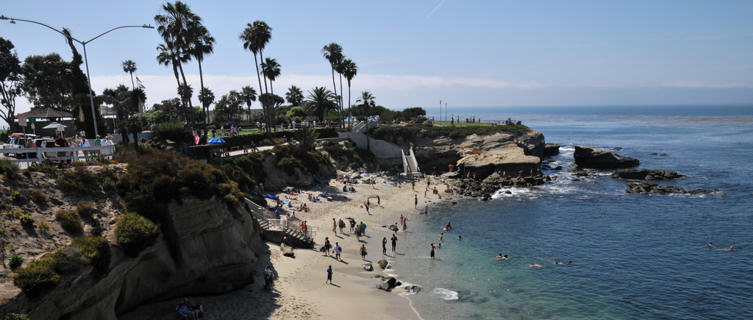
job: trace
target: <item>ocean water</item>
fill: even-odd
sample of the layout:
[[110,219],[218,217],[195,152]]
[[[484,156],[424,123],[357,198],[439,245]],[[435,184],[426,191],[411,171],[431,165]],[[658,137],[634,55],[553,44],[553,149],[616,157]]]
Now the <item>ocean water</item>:
[[[407,282],[421,286],[422,290],[414,294],[403,294],[424,319],[753,319],[753,136],[753,107],[707,108],[685,107],[608,110],[590,107],[550,109],[544,108],[484,110],[487,120],[513,118],[543,132],[547,141],[562,144],[561,154],[552,159],[566,170],[545,172],[557,178],[554,182],[532,189],[510,189],[511,195],[499,191],[492,201],[463,200],[454,205],[445,204],[430,208],[430,214],[409,216],[408,233],[399,232],[398,254],[391,259],[392,267],[388,272]],[[566,169],[572,165],[573,146],[577,144],[610,148],[623,147],[619,154],[641,159],[641,168],[676,170],[688,177],[668,183],[690,188],[720,189],[719,193],[708,195],[627,195],[625,183],[608,177],[610,171],[598,172],[592,177],[577,181]],[[429,243],[436,243],[442,228],[450,220],[454,230],[445,234],[442,248],[436,250],[437,260],[429,259]],[[493,259],[499,253],[510,255],[510,259],[499,261]],[[554,265],[555,260],[572,261],[572,264]],[[718,247],[710,250],[706,244],[711,240]],[[731,246],[737,248],[732,252],[719,250]],[[543,268],[528,267],[534,263],[541,264]],[[667,153],[662,157],[651,153]]]

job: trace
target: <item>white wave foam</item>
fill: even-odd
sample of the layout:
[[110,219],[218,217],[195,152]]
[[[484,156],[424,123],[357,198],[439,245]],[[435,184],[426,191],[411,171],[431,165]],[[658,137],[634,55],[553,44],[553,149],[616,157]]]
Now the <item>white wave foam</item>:
[[440,295],[442,299],[447,301],[458,300],[459,296],[458,292],[443,288],[435,288],[432,292],[435,294]]
[[405,296],[415,295],[415,294],[419,292],[422,288],[420,285],[415,284],[401,281],[401,285],[396,287],[393,291],[398,291],[398,295]]

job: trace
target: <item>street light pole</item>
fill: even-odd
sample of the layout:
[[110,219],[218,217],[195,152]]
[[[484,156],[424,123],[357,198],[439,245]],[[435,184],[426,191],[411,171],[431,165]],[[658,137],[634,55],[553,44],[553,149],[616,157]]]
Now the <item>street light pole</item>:
[[123,28],[142,28],[153,29],[154,27],[150,25],[129,25],[114,27],[86,41],[82,41],[72,37],[72,36],[41,22],[24,19],[13,18],[0,15],[0,20],[10,20],[10,23],[15,24],[16,21],[20,21],[32,23],[44,26],[57,32],[77,42],[83,46],[85,64],[87,76],[87,80],[90,100],[91,114],[95,133],[95,137],[99,136],[94,104],[93,95],[93,90],[91,84],[91,79],[89,71],[88,60],[86,49],[86,44],[87,44],[104,35],[112,31]]

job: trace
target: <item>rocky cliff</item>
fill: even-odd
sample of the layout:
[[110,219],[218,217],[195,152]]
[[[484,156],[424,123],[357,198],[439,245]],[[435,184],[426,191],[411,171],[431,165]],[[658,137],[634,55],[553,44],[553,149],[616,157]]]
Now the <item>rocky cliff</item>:
[[[155,244],[142,251],[135,257],[127,256],[116,243],[112,247],[112,257],[107,273],[99,277],[75,250],[70,253],[72,261],[84,261],[77,272],[63,276],[59,284],[49,292],[37,298],[28,298],[25,294],[20,294],[0,308],[0,313],[13,312],[28,313],[31,319],[112,319],[140,305],[187,295],[221,293],[242,287],[252,281],[252,268],[263,248],[259,227],[248,212],[237,206],[230,206],[220,200],[198,200],[188,199],[181,204],[173,203],[168,206],[168,216],[162,227],[163,233]],[[112,231],[108,231],[107,238],[114,243]]]

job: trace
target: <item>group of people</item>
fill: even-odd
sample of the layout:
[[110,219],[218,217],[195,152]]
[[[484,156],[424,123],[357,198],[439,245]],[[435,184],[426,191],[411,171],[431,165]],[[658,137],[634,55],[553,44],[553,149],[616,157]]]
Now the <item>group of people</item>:
[[204,308],[202,304],[197,305],[192,303],[185,297],[182,302],[176,307],[176,310],[181,319],[186,319],[197,320],[204,315]]

